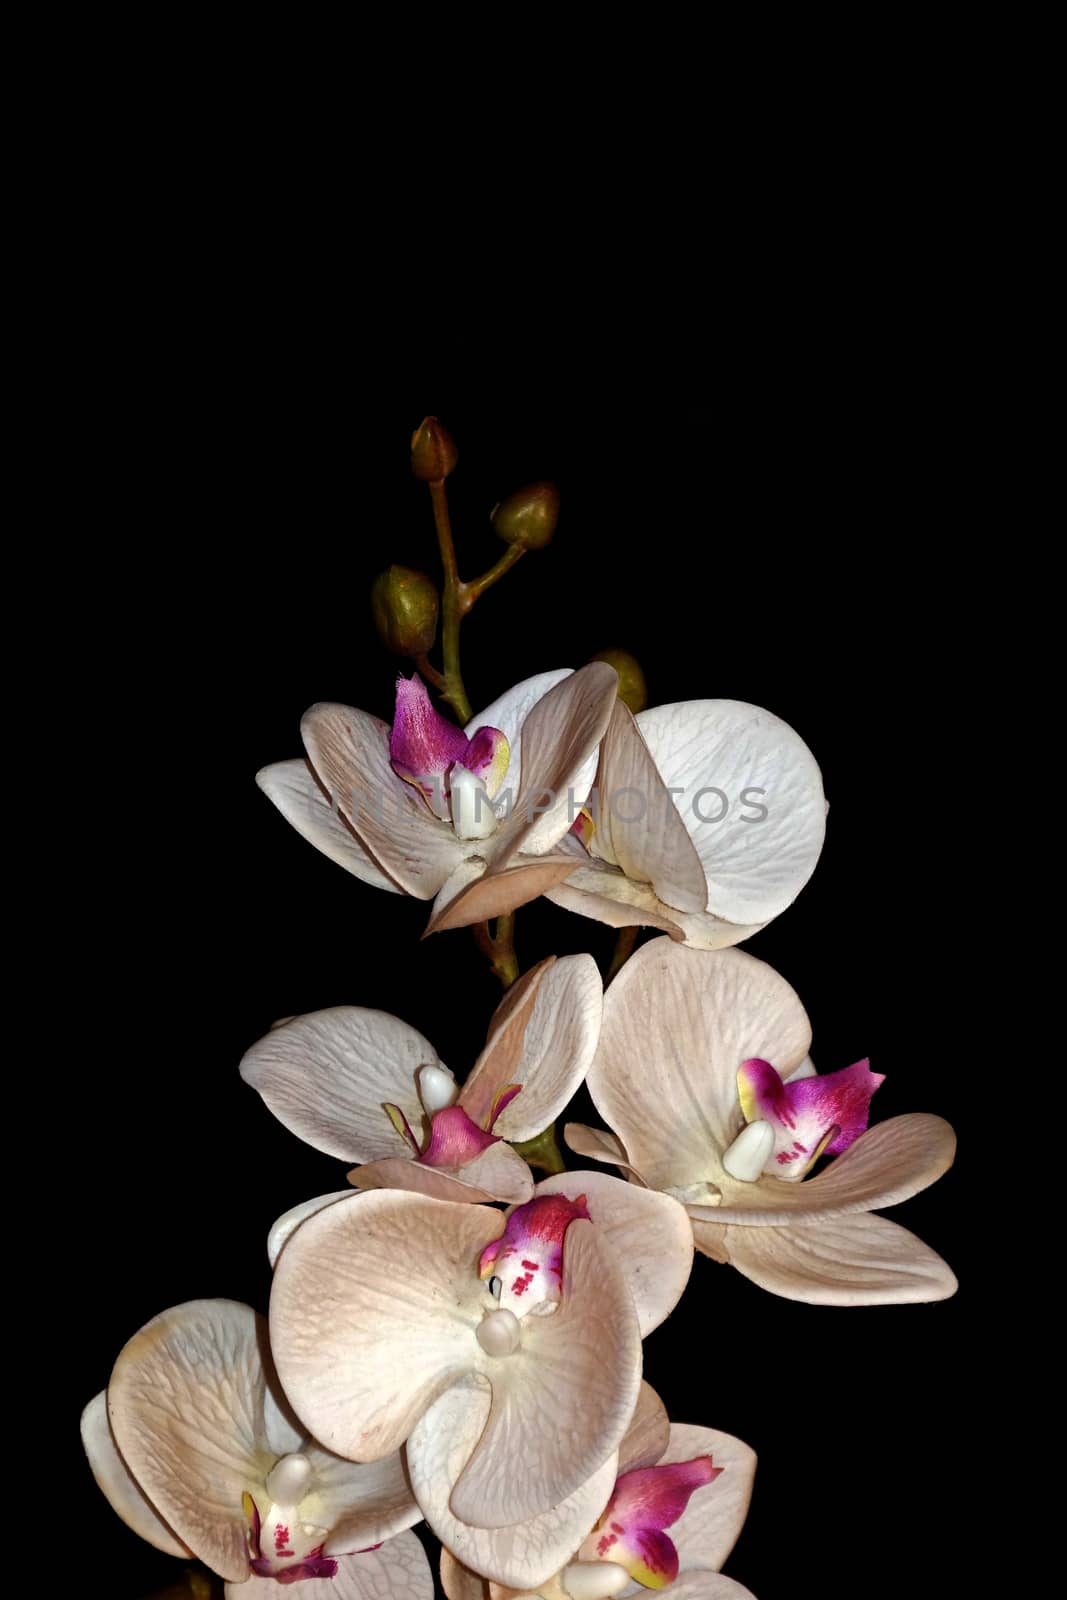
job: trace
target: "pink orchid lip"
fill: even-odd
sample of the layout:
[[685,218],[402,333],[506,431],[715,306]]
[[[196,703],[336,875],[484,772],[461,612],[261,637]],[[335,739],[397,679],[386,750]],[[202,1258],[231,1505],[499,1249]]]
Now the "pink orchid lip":
[[[386,1103],[383,1107],[394,1126],[409,1145],[414,1159],[422,1165],[457,1171],[502,1139],[490,1131],[479,1128],[460,1105],[451,1105],[438,1110],[431,1117],[429,1139],[422,1150],[403,1110],[394,1104]],[[521,1086],[509,1086],[498,1098],[488,1119],[490,1128],[504,1106],[520,1092]]]
[[553,1309],[562,1293],[564,1240],[570,1223],[579,1219],[590,1220],[584,1193],[572,1201],[563,1194],[546,1194],[516,1207],[509,1215],[504,1232],[483,1250],[479,1264],[479,1276],[499,1285],[493,1294],[503,1308],[520,1317],[532,1311]]
[[773,1143],[764,1171],[795,1180],[805,1175],[821,1154],[838,1154],[847,1149],[868,1127],[871,1098],[885,1077],[871,1072],[866,1058],[840,1071],[784,1081],[772,1064],[758,1057],[744,1061],[737,1074],[740,1107],[748,1125],[761,1120],[773,1132]]
[[677,1548],[664,1530],[677,1522],[686,1510],[694,1491],[713,1482],[724,1469],[715,1467],[709,1454],[688,1461],[637,1469],[620,1477],[602,1517],[580,1550],[578,1559],[608,1561],[623,1567],[636,1582],[647,1588],[664,1588],[678,1576],[679,1562]]
[[418,674],[411,678],[397,677],[395,713],[389,741],[390,762],[396,774],[420,789],[437,816],[448,819],[448,772],[458,763],[485,782],[488,790],[494,793],[508,766],[509,744],[502,731],[487,726],[478,730],[473,740],[435,709]]
[[438,1111],[432,1116],[430,1138],[425,1150],[416,1158],[425,1166],[457,1169],[467,1164],[494,1144],[500,1142],[500,1137],[480,1129],[460,1106],[454,1105]]

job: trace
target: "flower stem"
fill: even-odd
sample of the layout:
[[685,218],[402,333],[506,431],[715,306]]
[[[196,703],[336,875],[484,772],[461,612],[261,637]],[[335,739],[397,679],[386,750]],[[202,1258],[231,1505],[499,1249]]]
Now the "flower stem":
[[423,652],[414,658],[416,667],[422,676],[441,692],[446,688],[446,679],[429,661],[427,654]]
[[635,947],[637,936],[640,930],[637,926],[621,928],[617,935],[614,951],[604,982],[605,988],[609,985],[632,954]]
[[477,599],[511,569],[525,552],[525,548],[517,545],[510,545],[496,563],[478,578],[463,584],[463,609],[465,613],[471,609]]
[[554,1123],[530,1140],[513,1143],[512,1148],[532,1167],[544,1172],[549,1176],[561,1173],[566,1170],[556,1138]]
[[491,930],[489,921],[474,926],[472,930],[477,944],[489,960],[491,969],[506,991],[519,977],[519,967],[514,947],[514,912],[496,918]]
[[459,576],[448,508],[445,480],[441,479],[429,483],[444,577],[442,604],[443,697],[452,707],[462,725],[471,719],[472,709],[466,694],[460,669],[459,646],[459,631],[463,616],[468,608],[466,589]]

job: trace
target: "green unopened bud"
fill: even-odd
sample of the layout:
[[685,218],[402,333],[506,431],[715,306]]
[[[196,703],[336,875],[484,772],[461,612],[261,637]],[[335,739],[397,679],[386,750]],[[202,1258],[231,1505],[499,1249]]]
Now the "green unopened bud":
[[413,435],[411,443],[411,461],[413,474],[420,480],[430,482],[443,480],[454,470],[458,457],[456,445],[450,433],[436,417],[430,416],[425,418]]
[[614,668],[619,677],[618,696],[635,715],[647,707],[648,701],[646,683],[642,669],[635,657],[627,651],[613,648],[599,652],[591,659],[606,663]]
[[433,644],[436,632],[438,613],[438,592],[433,582],[424,573],[394,564],[374,580],[371,592],[373,619],[379,636],[388,649],[399,656],[416,656],[429,650]]
[[545,481],[531,484],[517,491],[495,507],[491,513],[491,521],[498,536],[507,543],[527,550],[544,548],[552,539],[558,522],[560,499],[558,490],[553,483]]

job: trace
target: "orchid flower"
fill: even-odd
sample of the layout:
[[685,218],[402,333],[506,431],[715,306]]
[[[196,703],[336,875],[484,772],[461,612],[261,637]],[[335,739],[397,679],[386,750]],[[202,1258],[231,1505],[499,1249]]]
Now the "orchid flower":
[[[370,1466],[342,1460],[308,1438],[293,1421],[269,1361],[265,1322],[246,1305],[226,1300],[198,1300],[165,1311],[140,1330],[119,1354],[107,1390],[90,1401],[82,1416],[82,1438],[95,1478],[115,1511],[132,1530],[169,1555],[198,1558],[227,1582],[226,1596],[269,1597],[282,1584],[295,1596],[350,1600],[432,1600],[432,1578],[420,1543],[408,1530],[421,1517],[396,1451]],[[333,1579],[328,1590],[318,1580]]]
[[[847,1305],[939,1300],[955,1292],[956,1280],[942,1259],[904,1228],[867,1212],[903,1201],[934,1182],[954,1160],[955,1134],[944,1119],[919,1113],[895,1117],[865,1132],[869,1100],[881,1080],[864,1062],[818,1077],[809,1057],[810,1023],[796,993],[772,968],[740,951],[701,952],[657,938],[634,954],[607,992],[600,1044],[586,1083],[610,1134],[571,1124],[564,1133],[572,1150],[628,1169],[633,1180],[678,1197],[691,1217],[697,1249],[721,1262],[728,1262],[770,1292],[810,1303]],[[841,1151],[825,1168],[806,1177],[820,1155]]]
[[[615,1456],[588,1486],[583,1519],[542,1517],[507,1530],[460,1530],[462,1552],[445,1540],[439,1569],[447,1600],[513,1600],[540,1595],[545,1600],[603,1600],[669,1588],[673,1600],[743,1600],[750,1592],[719,1573],[743,1526],[751,1495],[756,1459],[750,1448],[732,1436],[701,1427],[671,1424],[656,1393],[643,1383],[635,1417]],[[440,1497],[447,1494],[448,1464],[442,1460]]]
[[717,949],[749,938],[792,903],[813,872],[823,844],[826,808],[819,770],[809,749],[788,725],[759,707],[729,700],[703,700],[660,706],[634,715],[618,700],[601,750],[594,801],[564,846],[579,864],[567,879],[545,891],[552,902],[615,927],[650,925],[696,948]]
[[435,901],[426,933],[486,921],[532,900],[573,871],[574,858],[556,850],[588,794],[595,772],[596,750],[608,725],[616,693],[617,675],[604,663],[594,663],[574,673],[564,668],[519,682],[461,730],[434,709],[420,678],[399,679],[393,728],[365,712],[339,704],[316,704],[305,715],[300,726],[308,759],[272,764],[257,775],[258,784],[298,832],[357,877],[379,888]]
[[602,1008],[602,983],[590,955],[544,960],[511,989],[491,1020],[486,1046],[461,1090],[422,1034],[388,1013],[358,1007],[338,1007],[284,1021],[253,1046],[241,1061],[241,1072],[283,1124],[315,1148],[344,1159],[364,1162],[348,1175],[358,1188],[404,1188],[455,1201],[529,1200],[534,1186],[527,1163],[506,1143],[531,1138],[554,1121],[582,1082],[596,1048]]
[[[411,1482],[424,1482],[422,1462],[449,1452],[457,1473],[447,1501],[453,1515],[473,1527],[505,1527],[549,1511],[582,1487],[614,1454],[634,1412],[641,1372],[641,1339],[678,1303],[692,1264],[689,1222],[677,1202],[593,1172],[563,1174],[538,1185],[533,1198],[506,1216],[497,1210],[398,1190],[376,1190],[341,1200],[329,1195],[297,1226],[282,1218],[271,1305],[272,1344],[286,1393],[305,1424],[333,1450],[356,1459],[375,1462],[406,1441]],[[476,1440],[469,1431],[471,1414],[479,1417]]]

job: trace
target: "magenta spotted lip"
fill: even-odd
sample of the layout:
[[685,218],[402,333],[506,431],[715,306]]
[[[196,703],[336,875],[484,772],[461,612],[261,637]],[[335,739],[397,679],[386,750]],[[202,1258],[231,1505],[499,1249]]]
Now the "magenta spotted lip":
[[501,1309],[510,1311],[520,1318],[534,1311],[547,1311],[559,1302],[563,1288],[563,1250],[566,1233],[573,1221],[590,1218],[585,1194],[579,1194],[573,1200],[562,1194],[543,1194],[511,1211],[503,1234],[483,1250],[479,1264],[479,1275],[497,1287],[491,1290]]
[[764,1170],[784,1179],[796,1180],[806,1175],[820,1155],[838,1155],[850,1147],[867,1129],[871,1098],[885,1077],[871,1072],[868,1059],[831,1074],[795,1077],[787,1083],[769,1061],[753,1058],[742,1063],[737,1074],[739,1103],[747,1124],[765,1121],[772,1129],[773,1142]]

